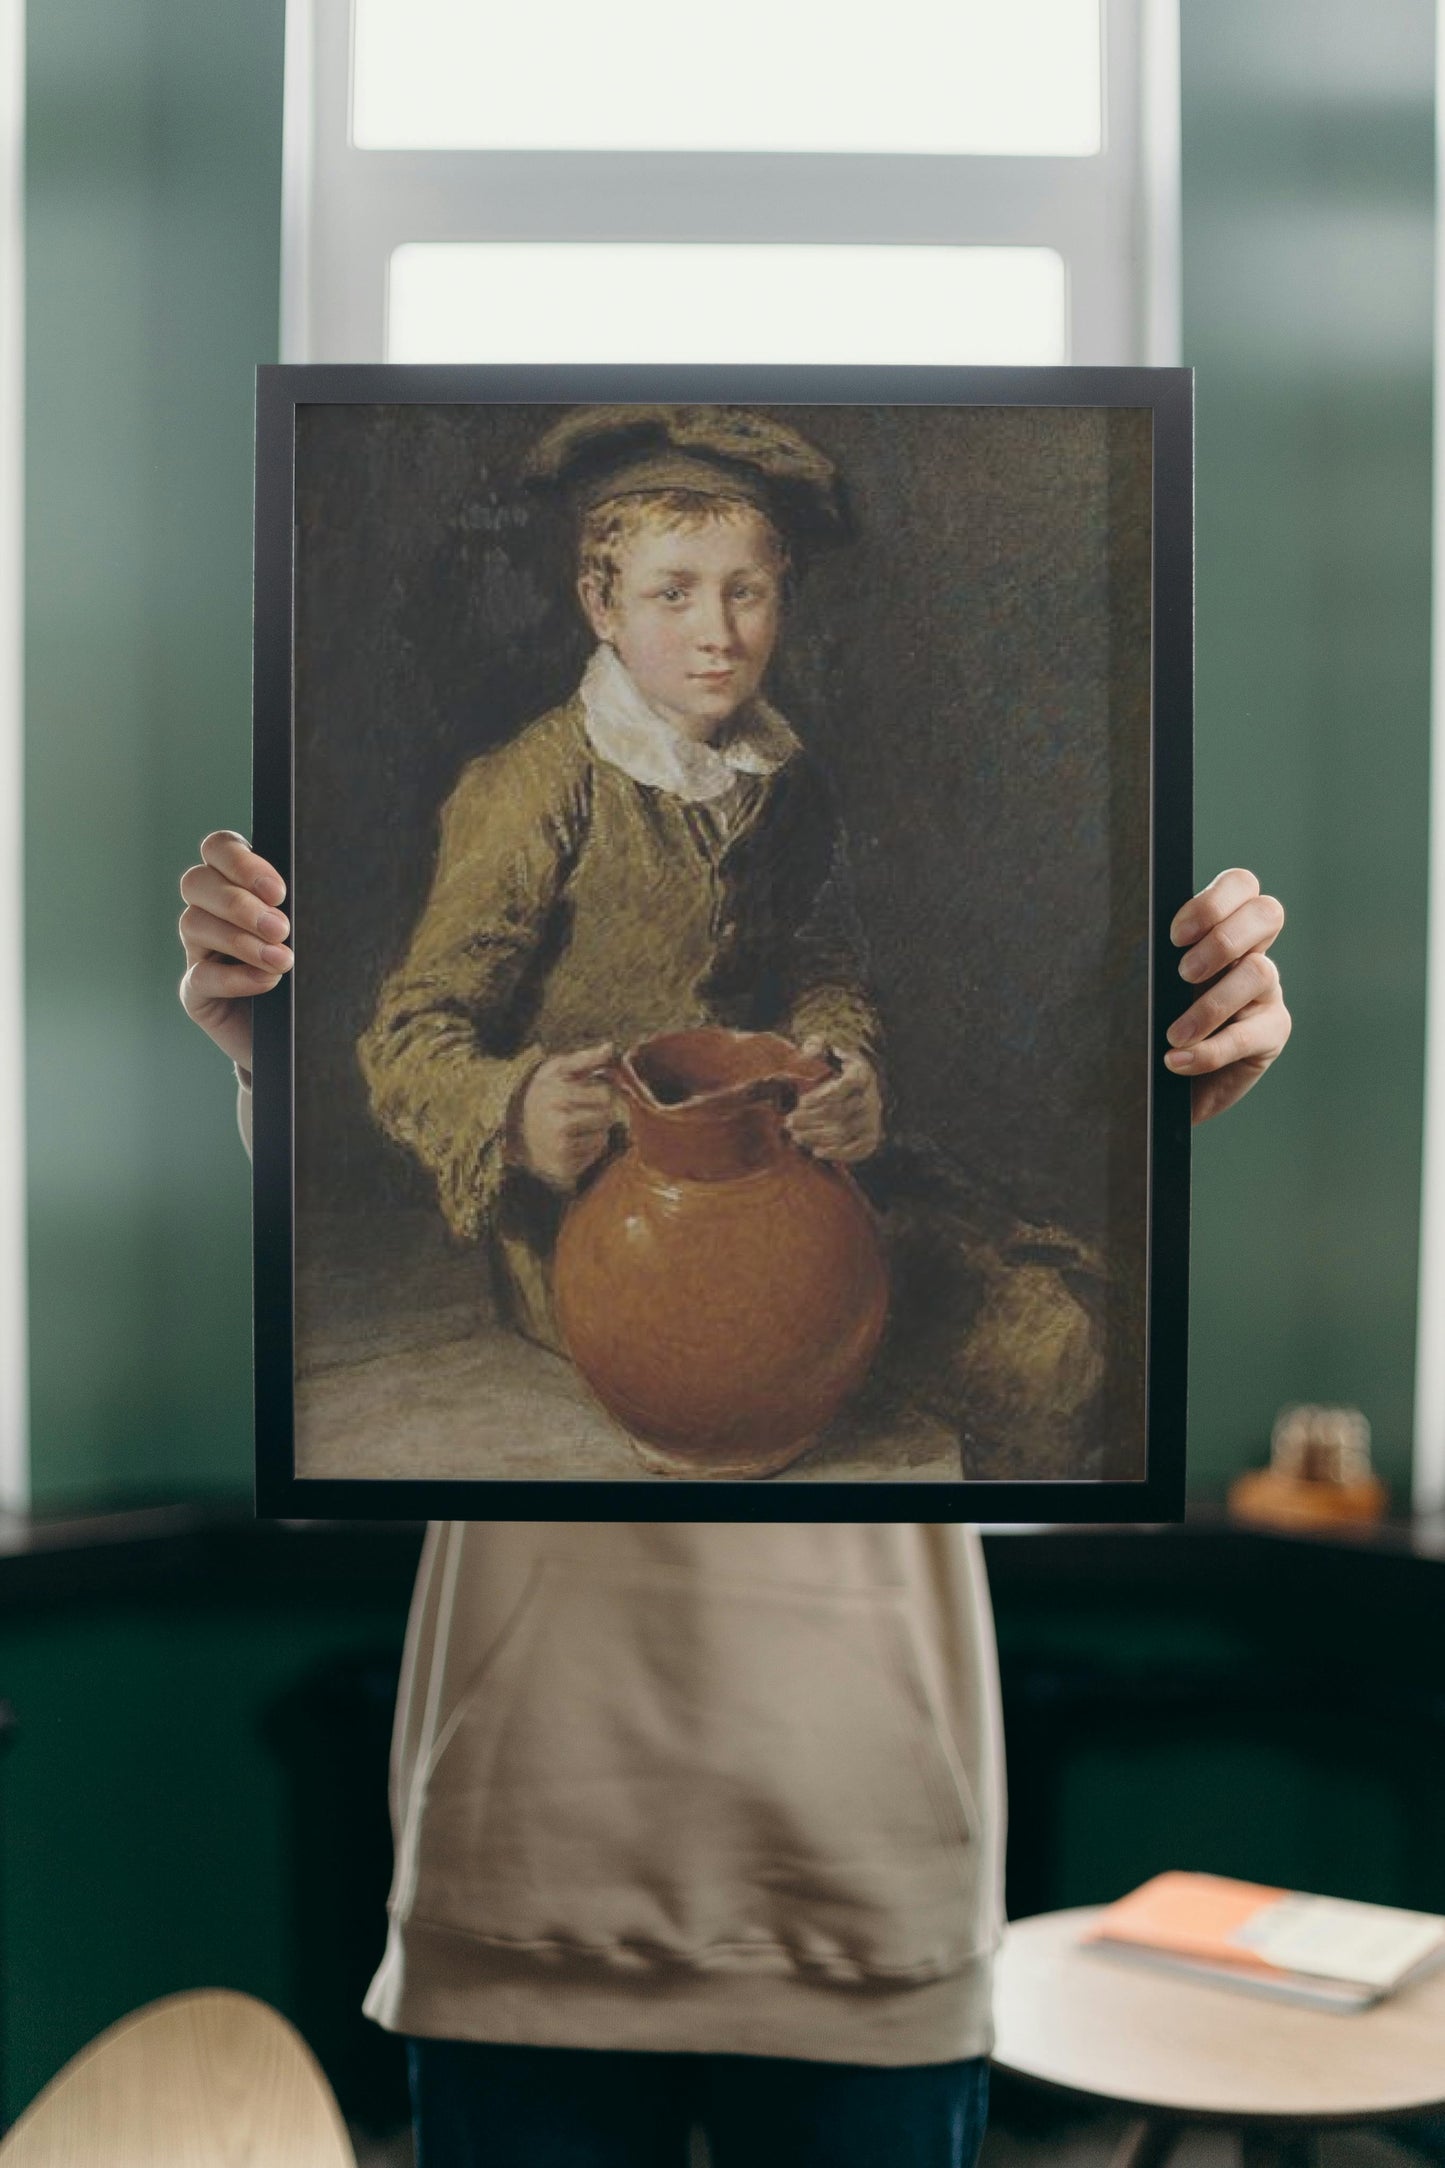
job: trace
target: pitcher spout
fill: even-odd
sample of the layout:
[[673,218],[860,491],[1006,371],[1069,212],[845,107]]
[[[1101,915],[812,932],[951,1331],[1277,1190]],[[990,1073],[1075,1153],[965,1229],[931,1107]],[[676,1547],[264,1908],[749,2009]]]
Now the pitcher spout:
[[765,1167],[791,1148],[783,1123],[802,1092],[834,1072],[827,1058],[807,1055],[778,1034],[737,1032],[710,1026],[655,1036],[622,1055],[613,1069],[616,1083],[629,1102],[632,1139],[642,1161],[659,1173],[690,1180],[731,1180]]

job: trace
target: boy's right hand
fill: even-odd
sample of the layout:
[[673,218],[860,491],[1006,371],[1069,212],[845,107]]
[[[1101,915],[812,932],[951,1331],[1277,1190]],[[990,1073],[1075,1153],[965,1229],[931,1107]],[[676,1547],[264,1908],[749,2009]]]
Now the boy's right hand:
[[607,1075],[598,1073],[612,1060],[614,1049],[605,1043],[543,1060],[523,1088],[513,1114],[511,1157],[553,1188],[571,1188],[604,1153],[618,1113],[617,1095]]
[[188,868],[179,885],[187,906],[178,924],[188,966],[178,989],[186,1012],[242,1070],[249,1070],[252,1044],[251,1001],[271,989],[292,966],[292,952],[284,944],[290,930],[287,918],[278,908],[286,893],[282,877],[235,832],[221,831],[208,835],[201,844],[201,864]]

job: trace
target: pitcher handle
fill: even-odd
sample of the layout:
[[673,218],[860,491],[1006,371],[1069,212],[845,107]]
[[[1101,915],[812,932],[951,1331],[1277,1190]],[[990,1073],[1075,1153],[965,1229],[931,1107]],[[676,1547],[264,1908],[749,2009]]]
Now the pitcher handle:
[[830,1049],[819,1056],[798,1054],[796,1066],[759,1079],[746,1090],[746,1096],[756,1101],[770,1101],[784,1114],[792,1112],[805,1091],[841,1072],[841,1063]]

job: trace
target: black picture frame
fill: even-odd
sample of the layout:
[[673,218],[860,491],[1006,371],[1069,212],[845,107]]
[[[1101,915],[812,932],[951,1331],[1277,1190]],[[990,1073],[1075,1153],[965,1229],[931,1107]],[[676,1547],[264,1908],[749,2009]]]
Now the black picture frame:
[[1193,420],[1191,372],[1179,369],[749,367],[745,368],[326,366],[264,368],[257,373],[253,843],[286,877],[300,972],[305,970],[309,933],[305,892],[291,898],[295,839],[294,730],[297,416],[310,407],[634,404],[642,402],[765,406],[1128,408],[1148,411],[1152,436],[1152,515],[1148,1001],[1145,1472],[1138,1480],[718,1481],[350,1478],[297,1475],[295,1464],[295,1090],[292,979],[256,1004],[254,1067],[254,1231],[256,1510],[262,1516],[318,1518],[804,1521],[1165,1522],[1184,1516],[1190,1134],[1190,1084],[1163,1068],[1167,1026],[1183,1007],[1169,920],[1192,891],[1193,581]]

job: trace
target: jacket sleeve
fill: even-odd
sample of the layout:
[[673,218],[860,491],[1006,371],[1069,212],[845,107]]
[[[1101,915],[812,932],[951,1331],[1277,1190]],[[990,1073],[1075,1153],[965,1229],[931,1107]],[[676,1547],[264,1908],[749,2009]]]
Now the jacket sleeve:
[[835,1050],[861,1052],[879,1069],[882,1056],[882,1022],[868,986],[866,941],[851,885],[845,831],[834,809],[828,805],[822,876],[791,942],[786,1034],[800,1044],[815,1036]]
[[357,1051],[379,1125],[433,1173],[443,1214],[457,1236],[477,1237],[497,1205],[506,1171],[505,1142],[509,1112],[516,1093],[544,1057],[540,1045],[518,1042],[517,1022],[524,982],[546,937],[548,921],[573,858],[580,827],[581,771],[543,728],[536,726],[519,740],[471,764],[444,809],[434,884],[405,959],[382,985],[375,1016]]

